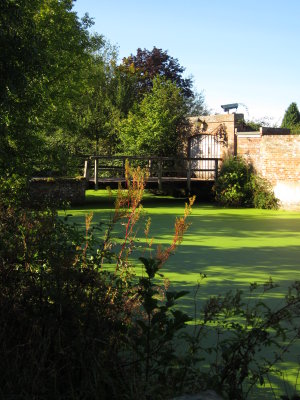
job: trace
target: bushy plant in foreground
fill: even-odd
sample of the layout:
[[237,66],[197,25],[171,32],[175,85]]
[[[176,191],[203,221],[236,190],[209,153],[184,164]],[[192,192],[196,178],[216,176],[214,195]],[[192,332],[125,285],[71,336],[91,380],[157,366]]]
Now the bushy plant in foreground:
[[[0,330],[1,346],[0,369],[0,397],[27,400],[70,399],[74,400],[97,399],[165,399],[184,392],[192,392],[212,387],[228,399],[244,399],[253,385],[262,384],[291,343],[299,338],[300,286],[295,282],[283,303],[277,310],[271,310],[261,301],[253,305],[245,304],[240,292],[210,298],[195,314],[195,323],[192,332],[186,329],[190,316],[176,308],[176,301],[187,293],[170,291],[168,280],[159,284],[163,265],[181,242],[188,225],[187,221],[193,200],[187,205],[183,216],[176,220],[173,241],[168,247],[154,249],[149,234],[149,220],[145,229],[147,247],[153,250],[153,257],[147,257],[147,248],[140,260],[145,270],[144,276],[136,279],[132,262],[135,250],[135,227],[142,215],[141,201],[144,187],[144,173],[140,170],[132,171],[127,164],[127,191],[119,190],[111,222],[97,226],[103,233],[103,239],[96,242],[93,236],[92,215],[86,216],[86,230],[84,234],[75,227],[58,220],[55,210],[47,209],[38,211],[14,206],[8,202],[0,205]],[[272,359],[260,357],[260,348],[273,346],[279,350]],[[114,225],[119,222],[123,228],[122,240],[114,247]],[[262,287],[264,292],[275,287],[271,281]],[[115,267],[109,271],[104,266],[108,263]],[[207,341],[207,337],[215,337],[214,343]],[[280,347],[285,334],[285,347]],[[251,294],[258,288],[252,285]]]
[[278,209],[278,200],[275,196],[271,186],[267,181],[254,173],[252,166],[248,164],[240,157],[230,157],[224,160],[214,187],[216,201],[222,205],[238,207],[238,206],[259,208],[266,209]]

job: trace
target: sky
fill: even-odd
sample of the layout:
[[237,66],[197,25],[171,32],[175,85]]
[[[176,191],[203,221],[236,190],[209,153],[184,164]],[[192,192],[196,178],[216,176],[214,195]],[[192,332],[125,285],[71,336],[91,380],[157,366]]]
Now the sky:
[[239,103],[238,112],[244,113],[247,120],[268,120],[271,125],[280,125],[285,111],[291,102],[296,102],[300,109],[300,0],[115,0],[76,0],[74,8],[80,18],[87,12],[95,20],[91,31],[101,34],[113,45],[118,47],[120,62],[123,57],[135,54],[138,48],[151,50],[154,46],[168,52],[171,57],[176,58],[185,69],[185,75],[193,77],[195,91],[203,92],[206,102],[212,113],[223,113],[221,105],[231,103]]

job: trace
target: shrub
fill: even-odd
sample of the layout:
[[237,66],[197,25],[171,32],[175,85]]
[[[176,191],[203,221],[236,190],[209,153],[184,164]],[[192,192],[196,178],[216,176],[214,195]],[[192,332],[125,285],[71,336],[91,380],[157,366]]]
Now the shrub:
[[224,160],[214,188],[216,195],[216,200],[221,204],[229,206],[251,206],[253,202],[253,194],[251,184],[252,168],[245,163],[240,157],[231,157]]
[[279,200],[275,197],[272,186],[270,184],[267,180],[253,174],[252,177],[253,202],[254,208],[267,209],[278,209],[279,205]]
[[28,182],[27,178],[16,174],[8,175],[0,177],[0,204],[7,207],[7,206],[11,205],[15,207],[19,207],[24,205],[28,199]]
[[299,123],[295,125],[290,128],[291,130],[291,134],[298,135],[300,134],[300,123]]
[[[97,398],[98,393],[103,393],[103,398],[115,397],[112,391],[113,386],[105,376],[106,367],[114,376],[117,363],[117,348],[124,330],[126,315],[124,311],[124,285],[117,276],[103,274],[99,274],[94,264],[85,260],[83,235],[74,228],[59,221],[52,210],[37,211],[29,210],[16,210],[11,208],[1,211],[0,260],[1,264],[0,293],[0,335],[1,339],[0,380],[0,398],[45,399],[62,399],[73,398],[78,399]],[[112,303],[107,295],[108,287],[120,286],[120,291]]]
[[274,195],[271,185],[264,179],[256,175],[253,170],[252,166],[247,164],[242,158],[234,156],[236,157],[230,157],[224,160],[214,187],[216,201],[222,205],[239,207],[238,206],[261,208],[266,209],[274,209],[278,208],[278,201]]

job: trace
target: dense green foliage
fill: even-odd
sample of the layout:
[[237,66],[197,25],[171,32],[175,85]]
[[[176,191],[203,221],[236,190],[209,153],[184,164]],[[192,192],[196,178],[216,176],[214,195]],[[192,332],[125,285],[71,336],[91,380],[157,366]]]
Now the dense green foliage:
[[254,121],[244,121],[243,124],[243,129],[246,131],[259,131],[259,130],[262,125],[260,122]]
[[0,62],[1,76],[0,121],[1,141],[0,152],[0,169],[10,171],[27,170],[31,172],[40,167],[41,162],[47,163],[53,157],[72,144],[62,143],[54,139],[58,131],[64,132],[70,130],[70,122],[69,113],[74,99],[80,92],[81,82],[81,72],[88,59],[88,53],[101,45],[101,40],[92,40],[88,33],[88,27],[92,24],[88,17],[79,22],[76,14],[72,12],[72,1],[38,0],[30,1],[4,0],[1,5],[1,19],[0,23],[2,46]]
[[281,127],[291,129],[292,133],[298,133],[300,130],[300,114],[296,103],[294,102],[289,105],[289,106],[286,111],[284,117],[282,121]]
[[[107,286],[104,274],[101,278],[94,265],[84,261],[84,254],[76,248],[83,244],[83,238],[77,231],[58,221],[52,211],[35,212],[31,210],[23,211],[10,208],[5,210],[1,209],[1,228],[5,235],[1,234],[1,282],[0,309],[1,326],[0,331],[2,345],[0,366],[1,372],[0,398],[20,397],[24,399],[64,399],[69,398],[84,399],[99,398],[100,393],[103,398],[114,398],[112,382],[117,374],[116,342],[123,333],[123,321],[127,318],[123,308],[124,303],[119,295],[111,306],[106,295]],[[110,284],[122,287],[119,279],[109,276]]]
[[240,157],[228,157],[223,163],[214,187],[217,202],[227,206],[236,206],[253,207],[267,209],[278,208],[278,201],[275,197],[271,186],[268,182],[254,173],[252,166],[248,164]]
[[242,129],[245,131],[259,131],[261,127],[272,127],[276,128],[277,126],[272,122],[272,118],[265,116],[265,117],[257,119],[248,120],[244,120],[242,123]]
[[150,93],[146,94],[141,102],[133,112],[129,112],[127,119],[123,120],[121,127],[121,138],[124,148],[128,153],[137,155],[142,154],[148,155],[151,154],[163,156],[176,155],[180,141],[179,127],[183,128],[186,111],[185,103],[177,86],[171,82],[159,77],[153,79],[153,87]]

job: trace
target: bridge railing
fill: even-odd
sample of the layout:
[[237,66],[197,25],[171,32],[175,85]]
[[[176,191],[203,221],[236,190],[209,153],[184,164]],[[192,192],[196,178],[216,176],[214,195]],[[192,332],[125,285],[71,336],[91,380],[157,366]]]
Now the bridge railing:
[[[221,158],[205,158],[199,157],[195,158],[187,157],[159,157],[129,156],[90,156],[85,162],[85,168],[84,175],[87,180],[92,179],[97,190],[99,180],[114,179],[112,178],[121,179],[125,177],[125,164],[127,159],[131,166],[136,167],[138,166],[148,170],[150,179],[157,180],[159,189],[162,187],[162,181],[178,179],[186,179],[189,191],[191,184],[191,180],[195,179],[200,180],[216,180],[218,173]],[[91,168],[93,169],[93,174],[89,173]]]

